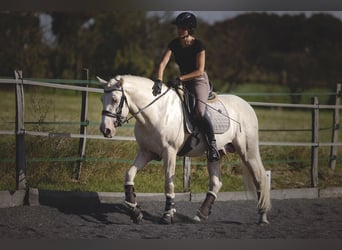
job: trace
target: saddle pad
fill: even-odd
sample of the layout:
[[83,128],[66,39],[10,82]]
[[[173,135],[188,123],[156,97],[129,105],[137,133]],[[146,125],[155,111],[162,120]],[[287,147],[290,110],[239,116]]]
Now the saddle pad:
[[230,121],[228,113],[226,109],[220,100],[216,100],[218,101],[208,103],[207,106],[207,110],[208,116],[209,116],[213,126],[214,132],[216,134],[221,134],[225,132],[229,129],[230,125]]
[[[230,121],[228,113],[226,109],[222,103],[218,98],[213,99],[215,100],[208,101],[207,106],[207,111],[206,111],[212,123],[214,132],[216,134],[220,134],[224,133],[229,129],[230,125]],[[183,106],[184,122],[184,124],[186,129],[189,134],[193,133],[194,129],[194,127],[189,116],[189,114],[186,109],[184,104]]]

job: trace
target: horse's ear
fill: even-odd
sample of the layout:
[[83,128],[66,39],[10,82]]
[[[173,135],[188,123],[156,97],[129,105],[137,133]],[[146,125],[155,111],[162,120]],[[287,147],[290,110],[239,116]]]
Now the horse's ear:
[[117,85],[120,87],[122,87],[124,81],[123,77],[119,76],[117,76],[116,75],[115,80],[117,80]]
[[105,80],[97,76],[96,75],[97,80],[103,85],[106,85],[108,82]]

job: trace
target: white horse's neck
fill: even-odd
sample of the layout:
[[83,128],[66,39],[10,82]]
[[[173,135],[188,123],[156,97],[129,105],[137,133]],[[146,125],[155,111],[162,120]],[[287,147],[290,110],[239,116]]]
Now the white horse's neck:
[[[153,81],[147,78],[140,77],[127,75],[128,76],[122,76],[122,86],[125,92],[130,112],[132,115],[137,114],[135,117],[137,121],[142,125],[145,125],[149,127],[155,127],[166,126],[167,123],[172,122],[172,117],[174,117],[174,113],[181,113],[178,107],[180,107],[180,101],[177,95],[173,91],[169,91],[169,92],[162,96],[153,96],[152,91]],[[161,93],[163,93],[168,90],[164,85]],[[152,104],[151,104],[157,97],[158,99]]]

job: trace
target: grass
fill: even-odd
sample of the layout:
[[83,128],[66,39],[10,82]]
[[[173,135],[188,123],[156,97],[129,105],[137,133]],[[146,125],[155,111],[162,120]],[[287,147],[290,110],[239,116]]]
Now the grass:
[[[52,138],[26,135],[25,139],[26,156],[27,160],[26,173],[27,182],[30,187],[57,190],[105,191],[122,192],[125,172],[132,163],[137,151],[137,146],[135,142],[129,142],[87,139],[86,160],[83,164],[80,181],[75,181],[78,139],[64,138]],[[74,91],[53,90],[36,87],[25,88],[25,130],[35,131],[79,133],[81,94]],[[272,189],[310,187],[310,147],[272,146],[261,146],[261,154],[266,169],[272,171]],[[311,110],[299,110],[260,108],[255,108],[259,120],[260,136],[260,141],[277,141],[310,142],[311,138],[311,125]],[[15,190],[15,135],[1,135],[0,140],[0,190]],[[138,174],[135,180],[137,192],[164,192],[164,170],[161,162],[153,161]],[[232,154],[224,157],[222,168],[223,191],[244,191],[241,163],[236,155]],[[319,187],[342,186],[342,168],[339,158],[334,172],[328,168],[330,147],[319,147]],[[3,111],[0,115],[0,130],[14,130],[15,111],[15,103],[14,90],[0,88],[0,104]],[[191,192],[206,192],[208,185],[208,175],[205,164],[205,157],[192,159],[191,174]],[[98,124],[101,118],[101,109],[100,94],[89,93],[88,119],[91,123],[87,128],[89,134],[99,134]],[[324,142],[331,142],[332,111],[322,110],[320,114],[320,140]],[[260,89],[260,85],[244,85],[233,91],[238,92],[252,92],[258,87],[260,92],[283,92],[285,90],[267,86]],[[175,179],[176,192],[183,192],[183,181],[182,158],[177,158],[177,169]],[[269,97],[248,97],[249,101],[285,102],[284,97]],[[133,136],[133,129],[134,119],[130,124],[119,128],[117,135],[128,136]],[[46,124],[42,122],[69,122],[69,124]],[[299,129],[303,131],[282,131]],[[338,157],[342,153],[339,146]],[[40,123],[26,123],[39,121]],[[338,141],[342,139],[341,133]],[[264,130],[275,130],[270,132]]]

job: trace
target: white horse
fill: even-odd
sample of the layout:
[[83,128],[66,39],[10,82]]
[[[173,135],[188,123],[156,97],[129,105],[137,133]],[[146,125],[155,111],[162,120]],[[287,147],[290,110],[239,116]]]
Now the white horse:
[[[136,201],[136,196],[134,188],[134,179],[137,173],[149,162],[155,159],[162,159],[165,170],[165,191],[166,201],[165,210],[160,222],[166,224],[172,223],[175,211],[174,194],[174,180],[177,154],[191,134],[185,129],[182,102],[175,90],[163,85],[161,94],[155,98],[152,93],[153,81],[146,78],[127,75],[116,77],[107,81],[97,77],[104,88],[104,93],[102,97],[103,108],[100,129],[105,137],[111,137],[115,135],[116,129],[130,113],[136,120],[134,132],[136,140],[139,146],[139,150],[133,164],[125,174],[125,202],[131,210],[131,217],[134,222],[142,223],[142,213]],[[233,95],[218,95],[219,99],[229,111],[230,126],[228,130],[221,134],[216,134],[217,146],[222,155],[232,150],[238,153],[247,169],[247,180],[253,184],[258,198],[257,208],[260,216],[259,223],[268,224],[267,213],[271,206],[269,189],[267,185],[265,171],[259,154],[258,121],[256,115],[252,107],[245,100]],[[210,176],[209,187],[206,197],[194,218],[195,221],[201,221],[208,218],[212,206],[222,185],[220,175],[221,161],[208,162],[207,167]],[[199,144],[186,155],[191,157],[202,156],[207,150],[207,144],[201,134]]]

